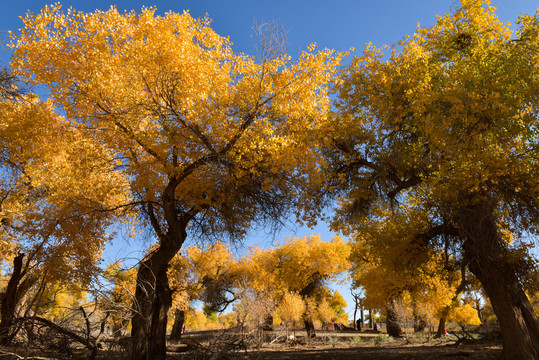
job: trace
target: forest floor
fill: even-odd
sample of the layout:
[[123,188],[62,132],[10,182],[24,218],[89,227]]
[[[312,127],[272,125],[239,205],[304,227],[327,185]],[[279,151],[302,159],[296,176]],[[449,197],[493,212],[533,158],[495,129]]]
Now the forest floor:
[[[440,339],[431,339],[421,336],[416,336],[408,340],[404,338],[392,339],[383,334],[348,332],[317,332],[317,338],[307,340],[305,331],[297,331],[294,337],[291,332],[273,331],[264,333],[264,341],[261,346],[257,346],[261,338],[256,339],[252,333],[240,336],[246,341],[238,342],[238,333],[218,331],[205,331],[186,334],[180,342],[169,342],[168,346],[167,357],[176,360],[237,359],[262,360],[306,359],[327,360],[398,360],[415,359],[420,360],[435,359],[454,360],[458,359],[479,360],[493,360],[501,357],[502,350],[501,343],[496,341],[471,343],[456,345],[457,339],[453,336],[447,336]],[[29,351],[19,347],[0,348],[0,360],[27,359],[51,360],[56,359],[89,359],[89,351],[81,349],[71,349],[68,353],[34,348]],[[127,354],[118,344],[114,346],[102,346],[97,355],[97,359],[119,360],[128,358]]]
[[185,338],[177,347],[171,346],[169,356],[173,359],[197,359],[211,358],[211,355],[220,354],[222,358],[264,360],[298,359],[305,360],[309,359],[326,360],[334,359],[343,360],[387,360],[416,359],[420,360],[435,359],[452,359],[492,360],[500,358],[502,353],[501,342],[496,341],[471,343],[456,345],[458,339],[453,336],[447,336],[441,339],[432,339],[421,337],[392,339],[383,334],[379,334],[351,332],[318,332],[316,338],[307,340],[304,332],[296,332],[296,340],[285,342],[286,336],[281,336],[283,341],[279,341],[280,332],[270,332],[265,334],[265,340],[262,346],[248,349],[229,349],[225,355],[225,342],[205,342],[205,347],[192,349],[188,352],[181,353],[183,347],[199,344],[197,338],[204,341],[206,335],[199,333],[194,333]]

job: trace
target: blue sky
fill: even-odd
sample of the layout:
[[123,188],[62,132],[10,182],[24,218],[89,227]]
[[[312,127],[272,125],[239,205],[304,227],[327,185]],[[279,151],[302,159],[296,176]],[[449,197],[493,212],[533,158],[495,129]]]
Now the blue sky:
[[[414,33],[418,21],[424,27],[435,24],[436,16],[450,12],[459,2],[452,0],[356,0],[310,1],[284,0],[264,1],[242,0],[168,0],[105,1],[72,0],[60,2],[65,10],[70,6],[80,11],[90,12],[96,9],[105,10],[115,4],[119,10],[139,10],[144,6],[156,6],[159,14],[169,11],[181,12],[188,9],[193,17],[202,17],[207,14],[213,21],[213,29],[222,36],[229,36],[236,51],[251,54],[255,52],[255,41],[252,28],[255,21],[259,23],[275,20],[281,23],[288,35],[288,48],[291,56],[295,57],[311,43],[316,42],[320,48],[331,48],[340,51],[356,48],[356,53],[360,53],[368,41],[378,46],[395,43],[405,35]],[[18,0],[20,1],[7,1],[2,4],[0,15],[0,42],[7,41],[7,30],[15,32],[23,25],[19,18],[29,10],[36,13],[51,1]],[[514,22],[520,13],[535,13],[539,5],[538,0],[492,0],[491,4],[498,8],[497,14],[504,21]],[[120,237],[104,256],[108,261],[123,257],[139,258],[141,244],[136,240],[124,241]],[[329,239],[332,235],[324,223],[314,229],[288,227],[275,240],[282,240],[285,236],[292,235],[304,236],[312,233],[321,234],[324,239]],[[247,244],[269,245],[268,236],[262,233],[249,236]],[[0,49],[0,62],[7,63],[10,51],[3,45]],[[352,307],[348,289],[339,289]]]
[[[139,10],[144,6],[156,6],[159,14],[171,10],[177,12],[189,10],[194,17],[201,17],[207,14],[214,21],[213,26],[218,33],[224,36],[230,36],[236,51],[253,53],[254,47],[252,28],[255,18],[258,22],[272,20],[280,21],[288,33],[290,55],[295,56],[309,44],[315,41],[321,47],[327,47],[342,51],[354,46],[359,52],[369,40],[376,45],[394,43],[407,34],[413,33],[418,21],[424,26],[432,25],[435,21],[436,15],[444,15],[457,3],[453,0],[377,0],[342,0],[324,1],[286,0],[263,1],[241,0],[125,0],[116,1],[100,0],[95,1],[81,0],[68,0],[60,2],[64,8],[73,7],[78,10],[84,11],[105,10],[115,4],[119,10]],[[0,16],[0,31],[16,30],[23,25],[18,17],[28,11],[37,12],[45,5],[54,1],[23,0],[5,1],[2,5]],[[493,0],[491,4],[497,7],[499,16],[504,20],[514,21],[519,13],[534,13],[539,5],[537,0]]]

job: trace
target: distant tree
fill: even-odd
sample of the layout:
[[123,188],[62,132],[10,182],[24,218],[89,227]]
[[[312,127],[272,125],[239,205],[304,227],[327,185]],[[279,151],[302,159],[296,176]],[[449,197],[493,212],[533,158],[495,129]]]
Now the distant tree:
[[323,300],[329,301],[334,300],[338,309],[339,298],[328,290],[326,284],[332,281],[339,281],[339,277],[347,272],[349,268],[349,263],[348,259],[350,251],[349,245],[338,236],[329,241],[324,241],[318,236],[312,235],[304,238],[287,238],[282,244],[278,244],[274,247],[266,250],[255,248],[242,259],[244,287],[251,289],[255,292],[272,294],[277,304],[282,301],[284,294],[291,292],[296,293],[303,297],[306,305],[303,319],[309,336],[314,337],[316,333],[314,328],[313,317],[316,313],[317,304]]
[[226,245],[219,242],[202,247],[196,246],[189,246],[182,254],[178,254],[172,259],[169,270],[170,285],[173,292],[173,298],[174,324],[169,338],[176,340],[181,337],[181,330],[185,316],[185,312],[193,300],[202,301],[207,308],[220,313],[224,311],[237,298],[234,289],[236,260]]
[[284,321],[291,322],[295,333],[296,326],[296,322],[300,320],[305,312],[306,308],[305,303],[301,296],[298,293],[288,292],[284,294],[283,300],[277,309],[278,314]]

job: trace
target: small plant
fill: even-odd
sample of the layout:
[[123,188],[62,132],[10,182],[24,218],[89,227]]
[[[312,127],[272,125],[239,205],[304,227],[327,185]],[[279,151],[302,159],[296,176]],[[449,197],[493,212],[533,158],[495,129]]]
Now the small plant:
[[417,343],[422,343],[427,341],[427,338],[421,333],[416,333],[412,339],[412,342]]
[[361,343],[362,339],[361,336],[356,336],[354,337],[350,340],[351,344],[357,344]]
[[386,336],[382,334],[379,334],[378,336],[373,339],[373,341],[376,346],[380,346],[381,344],[385,342],[389,342],[393,341],[393,337],[389,336]]
[[327,342],[329,345],[333,345],[333,347],[336,343],[336,339],[332,337],[328,337]]

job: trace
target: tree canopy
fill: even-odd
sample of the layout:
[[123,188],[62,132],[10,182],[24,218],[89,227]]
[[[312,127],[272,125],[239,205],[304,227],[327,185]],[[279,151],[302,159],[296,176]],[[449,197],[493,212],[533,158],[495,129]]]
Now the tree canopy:
[[[459,10],[438,18],[436,24],[428,28],[419,27],[414,35],[406,37],[398,44],[379,48],[371,45],[343,72],[342,81],[337,84],[337,115],[327,153],[332,172],[342,181],[338,184],[343,190],[343,197],[335,221],[336,227],[347,231],[360,230],[364,221],[411,219],[403,223],[393,223],[402,230],[397,236],[413,247],[426,251],[442,244],[444,236],[449,237],[471,270],[484,286],[503,327],[518,329],[523,339],[537,339],[537,320],[520,286],[533,264],[528,254],[527,234],[537,234],[539,202],[537,179],[534,175],[537,171],[538,70],[539,15],[521,15],[515,32],[497,18],[488,1],[462,0]],[[514,340],[515,332],[504,332],[504,347],[507,354],[538,358],[539,352],[530,341],[525,345]],[[418,223],[413,230],[408,227],[411,223]],[[387,246],[386,251],[396,250]]]
[[[209,235],[226,232],[235,237],[241,236],[255,220],[267,224],[277,221],[292,210],[292,205],[315,209],[318,201],[302,202],[297,201],[309,173],[316,175],[318,152],[302,145],[329,111],[328,84],[342,55],[327,50],[316,52],[306,51],[294,62],[287,55],[258,59],[233,52],[229,40],[211,30],[209,19],[193,19],[188,12],[156,15],[155,8],[143,8],[140,14],[133,12],[121,14],[114,8],[87,14],[70,9],[63,13],[59,4],[23,18],[24,27],[15,39],[12,65],[19,75],[27,77],[33,84],[47,86],[53,104],[64,112],[71,125],[87,139],[91,139],[111,152],[115,166],[113,173],[120,172],[129,178],[130,200],[122,206],[138,208],[142,223],[151,227],[160,245],[141,264],[138,276],[136,296],[140,309],[134,312],[133,335],[134,352],[142,359],[148,355],[165,357],[164,335],[166,324],[155,308],[160,306],[166,314],[171,302],[166,272],[169,263],[185,241],[188,232]],[[160,340],[149,341],[144,327],[153,328],[151,338]]]
[[[365,304],[386,313],[389,324],[399,306],[413,318],[416,331],[435,315],[442,327],[447,319],[477,323],[472,305],[480,307],[472,295],[484,290],[502,327],[505,356],[539,360],[539,322],[535,312],[537,292],[537,260],[531,251],[539,232],[539,13],[520,16],[514,28],[500,21],[488,0],[460,0],[460,7],[393,45],[378,47],[369,43],[363,53],[339,68],[345,54],[311,45],[294,59],[273,42],[274,35],[259,27],[260,58],[233,51],[231,40],[214,32],[209,18],[194,19],[188,12],[159,15],[155,7],[121,13],[115,8],[86,13],[53,5],[22,17],[24,26],[12,39],[13,56],[9,71],[0,73],[0,265],[13,268],[1,299],[0,345],[9,343],[18,332],[16,315],[24,294],[39,294],[27,300],[27,314],[39,307],[63,317],[54,305],[64,300],[71,308],[81,303],[77,322],[87,324],[84,337],[42,316],[39,321],[94,350],[108,320],[116,336],[131,322],[130,352],[134,360],[166,358],[167,316],[172,308],[176,319],[173,332],[179,334],[192,299],[203,300],[206,314],[213,314],[235,300],[239,324],[249,316],[261,327],[273,314],[294,322],[302,318],[310,336],[314,336],[314,316],[326,322],[342,315],[343,297],[325,286],[349,271],[355,285],[365,289]],[[254,248],[240,259],[233,256],[224,241],[236,241],[255,230],[275,230],[290,218],[312,226],[334,204],[331,227],[351,239],[290,238],[270,249]],[[133,229],[150,234],[148,247],[136,270],[125,271],[117,261],[101,273],[97,267],[104,244],[114,237],[115,226],[127,223]],[[115,287],[94,297],[100,312],[101,330],[92,335],[84,290],[78,289],[98,280],[100,273]],[[204,245],[182,249],[188,237]],[[197,323],[204,315],[195,313],[190,319]],[[22,80],[30,85],[22,91]]]

